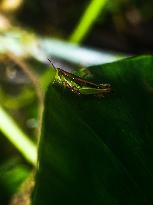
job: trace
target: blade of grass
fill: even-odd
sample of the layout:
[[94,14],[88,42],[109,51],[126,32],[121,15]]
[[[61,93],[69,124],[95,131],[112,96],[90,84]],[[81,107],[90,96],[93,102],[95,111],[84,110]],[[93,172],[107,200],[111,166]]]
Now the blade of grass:
[[[90,48],[82,47],[66,42],[57,39],[51,38],[43,38],[45,37],[35,35],[35,40],[30,43],[26,42],[28,41],[24,41],[24,34],[23,34],[21,29],[16,29],[15,26],[12,30],[7,32],[7,37],[3,32],[0,36],[0,53],[4,54],[9,52],[14,53],[14,55],[18,56],[22,58],[28,57],[33,57],[39,61],[45,63],[46,63],[48,57],[52,57],[59,58],[65,60],[74,64],[78,64],[86,67],[92,65],[102,64],[114,61],[120,58],[126,57],[118,53],[114,53],[106,51],[98,51]],[[24,30],[26,34],[26,36],[32,35],[32,33]],[[17,36],[19,37],[14,37]],[[18,40],[21,39],[20,41]]]
[[110,53],[102,51],[98,51],[93,49],[82,47],[72,44],[54,39],[48,38],[46,38],[41,41],[40,40],[41,47],[44,52],[46,56],[51,57],[59,58],[75,64],[80,64],[86,67],[87,66],[93,65],[102,64],[114,61],[120,58],[124,58],[120,54]]
[[36,146],[24,133],[18,126],[5,110],[0,106],[0,130],[7,138],[20,152],[28,162],[35,166],[36,164],[37,155]]
[[108,0],[91,0],[91,2],[88,6],[83,15],[78,25],[75,29],[70,38],[70,42],[79,44],[85,37],[91,28],[95,21],[98,16],[104,7],[107,1]]

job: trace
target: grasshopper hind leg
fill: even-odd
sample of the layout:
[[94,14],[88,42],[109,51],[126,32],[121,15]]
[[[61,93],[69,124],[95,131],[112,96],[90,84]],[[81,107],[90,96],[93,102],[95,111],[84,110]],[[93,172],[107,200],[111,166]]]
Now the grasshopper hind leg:
[[81,94],[79,90],[78,88],[77,90],[77,88],[70,85],[69,84],[69,83],[65,81],[63,84],[65,89],[67,89],[76,94],[79,95]]

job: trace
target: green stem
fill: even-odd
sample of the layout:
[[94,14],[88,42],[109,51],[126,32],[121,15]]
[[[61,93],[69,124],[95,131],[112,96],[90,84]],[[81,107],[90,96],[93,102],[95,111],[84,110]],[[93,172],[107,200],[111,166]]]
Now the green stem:
[[20,152],[26,159],[29,162],[33,165],[36,165],[37,153],[36,149],[36,145],[29,139],[17,125],[11,117],[11,116],[8,115],[0,105],[0,130],[8,139]]
[[91,2],[88,6],[81,19],[78,25],[75,29],[70,38],[70,42],[79,44],[85,37],[89,31],[99,15],[104,7],[107,1],[108,0],[91,0]]

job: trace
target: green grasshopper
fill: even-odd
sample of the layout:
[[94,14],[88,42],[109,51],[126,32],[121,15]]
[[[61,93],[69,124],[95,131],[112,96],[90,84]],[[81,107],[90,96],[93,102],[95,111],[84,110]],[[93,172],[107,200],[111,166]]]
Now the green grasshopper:
[[99,97],[103,97],[108,94],[111,93],[112,89],[111,85],[107,83],[100,84],[96,84],[83,79],[75,75],[63,70],[60,68],[56,68],[50,60],[48,59],[50,62],[52,66],[56,72],[55,74],[55,78],[53,82],[53,84],[55,84],[59,85],[64,88],[69,90],[72,92],[77,94],[78,95],[93,95]]

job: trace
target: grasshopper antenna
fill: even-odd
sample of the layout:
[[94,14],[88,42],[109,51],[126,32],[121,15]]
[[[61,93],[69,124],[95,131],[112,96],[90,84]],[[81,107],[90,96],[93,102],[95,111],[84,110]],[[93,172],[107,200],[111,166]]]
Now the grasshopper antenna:
[[48,58],[49,63],[50,63],[55,70],[56,70],[56,68],[50,59]]

